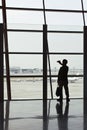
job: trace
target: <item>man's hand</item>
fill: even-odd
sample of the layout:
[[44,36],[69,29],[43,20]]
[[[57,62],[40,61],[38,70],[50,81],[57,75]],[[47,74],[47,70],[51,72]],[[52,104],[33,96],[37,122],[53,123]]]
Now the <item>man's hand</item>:
[[60,63],[58,64],[62,64],[60,60],[56,62]]

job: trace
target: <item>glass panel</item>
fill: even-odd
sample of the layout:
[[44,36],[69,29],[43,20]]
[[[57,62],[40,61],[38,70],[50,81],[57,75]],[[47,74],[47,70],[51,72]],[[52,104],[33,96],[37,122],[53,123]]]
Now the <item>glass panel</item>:
[[10,10],[12,11],[7,11],[7,22],[10,23],[18,23],[31,24],[43,24],[43,12],[27,11],[16,11]]
[[4,61],[4,75],[6,75],[6,65],[5,54],[4,55],[4,59],[3,57]]
[[5,77],[4,80],[4,99],[7,99],[7,82]]
[[0,1],[0,7],[2,5],[1,0]]
[[[83,78],[81,77],[76,78],[78,77],[71,77],[73,78],[69,78],[69,82],[68,87],[69,85],[69,90],[70,98],[83,98]],[[53,97],[56,98],[57,98],[55,94],[57,86],[58,86],[57,83],[57,78],[52,78],[52,83]],[[49,78],[48,81],[48,98],[51,98],[51,92]],[[63,97],[66,98],[65,91],[63,87]]]
[[76,34],[78,33],[74,34],[76,33],[49,33],[48,36],[48,40],[49,48],[50,52],[83,52],[83,34],[78,34],[80,33]]
[[26,24],[22,23],[24,24],[20,23],[13,23],[15,24],[10,23],[10,25],[8,22],[7,28],[10,29],[18,29],[31,30],[42,30],[43,28],[43,26],[39,24],[40,25],[36,24]]
[[47,9],[63,9],[76,10],[81,9],[81,1],[79,0],[74,1],[66,0],[67,1],[63,0],[62,1],[60,0],[45,0],[45,4]]
[[[66,59],[68,60],[69,72],[69,74],[76,74],[76,75],[79,74],[83,74],[83,55],[50,55],[51,69],[52,72],[54,70],[55,73],[52,73],[56,75],[58,74],[58,69],[59,69],[61,65],[56,62],[59,60],[63,61],[61,60]],[[73,69],[73,73],[72,72]]]
[[11,75],[41,75],[42,73],[42,56],[40,55],[12,55],[8,56],[10,57],[10,71]]
[[42,78],[37,78],[33,77],[35,78],[11,78],[11,85],[12,99],[42,99],[42,81],[43,83]]
[[61,13],[55,12],[57,13],[52,13],[46,12],[47,24],[51,24],[62,25],[81,25],[79,26],[83,25],[83,21],[82,14],[76,13]]
[[0,10],[0,23],[4,22],[3,21],[2,16],[2,10]]
[[36,33],[26,32],[28,33],[24,32],[9,32],[8,35],[9,49],[11,52],[21,52],[19,51],[24,52],[42,52],[42,43],[43,45],[42,40],[42,33]]
[[[73,98],[83,98],[83,79],[84,78],[80,77],[77,79],[77,77],[73,77],[76,78],[76,80],[75,81],[69,81],[69,85],[70,97]],[[73,80],[73,78],[71,79]]]
[[17,7],[30,8],[42,8],[42,0],[7,0],[6,2],[6,6],[9,7]]

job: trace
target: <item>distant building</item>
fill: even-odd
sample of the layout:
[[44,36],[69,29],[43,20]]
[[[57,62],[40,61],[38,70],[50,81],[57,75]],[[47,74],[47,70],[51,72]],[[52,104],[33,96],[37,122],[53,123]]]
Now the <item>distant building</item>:
[[26,69],[21,69],[21,72],[24,73],[28,74],[29,73],[33,73],[33,70],[32,69],[28,69],[24,68]]
[[11,67],[10,70],[11,75],[12,74],[16,74],[21,72],[21,71],[20,67]]

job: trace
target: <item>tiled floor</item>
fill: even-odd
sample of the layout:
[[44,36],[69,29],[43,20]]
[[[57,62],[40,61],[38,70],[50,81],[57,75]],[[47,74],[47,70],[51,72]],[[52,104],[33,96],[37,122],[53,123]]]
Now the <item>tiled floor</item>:
[[[38,100],[20,101],[14,101],[6,102],[5,100],[4,107],[4,130],[87,130],[87,121],[86,116],[87,118],[86,109],[87,111],[86,106],[85,104],[85,111],[83,110],[84,106],[83,101],[82,99],[71,99],[70,103],[67,104],[65,100],[64,100],[62,104],[59,103],[55,100],[49,100],[46,102],[41,101],[43,100]],[[83,113],[85,113],[85,117],[84,115]]]

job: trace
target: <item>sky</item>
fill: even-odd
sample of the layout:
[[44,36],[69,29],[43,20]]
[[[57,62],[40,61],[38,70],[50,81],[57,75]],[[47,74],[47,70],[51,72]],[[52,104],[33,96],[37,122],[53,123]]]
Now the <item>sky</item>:
[[[34,33],[12,32],[8,32],[9,51],[34,52],[42,52],[43,42],[43,37],[42,33]],[[7,13],[7,17],[8,29],[12,28],[17,29],[38,29],[42,30],[44,21],[43,14],[43,12],[25,11],[13,11],[8,10]],[[49,50],[51,52],[83,52],[83,34],[60,34],[55,33],[57,34],[50,33],[52,34],[48,34],[48,38]],[[66,30],[64,31],[72,30],[70,31],[74,30],[78,31],[79,30],[83,31],[83,23],[82,14],[78,13],[60,13],[62,12],[56,13],[48,13],[47,11],[46,16],[47,20],[48,30]],[[23,68],[42,68],[43,62],[43,57],[38,55],[29,55],[31,56],[25,55],[10,55],[10,67],[14,66],[18,66]],[[72,0],[74,1],[66,0],[45,0],[46,8],[64,9],[69,9],[73,10],[73,9],[77,10],[81,9],[81,0]],[[65,58],[68,59],[70,68],[83,68],[83,56],[73,55],[51,55],[50,58],[52,68],[59,67],[56,61],[59,60],[61,60]],[[6,5],[9,7],[13,6],[14,7],[23,7],[30,8],[34,7],[35,8],[43,8],[42,1],[43,0],[6,0]],[[87,0],[84,0],[84,8],[86,9],[87,4]],[[0,9],[0,18],[2,15],[2,13]],[[0,0],[0,4],[1,6],[1,2]],[[2,18],[1,19],[2,22]]]

